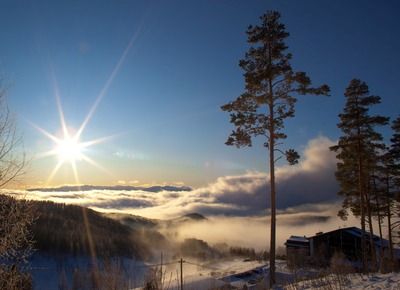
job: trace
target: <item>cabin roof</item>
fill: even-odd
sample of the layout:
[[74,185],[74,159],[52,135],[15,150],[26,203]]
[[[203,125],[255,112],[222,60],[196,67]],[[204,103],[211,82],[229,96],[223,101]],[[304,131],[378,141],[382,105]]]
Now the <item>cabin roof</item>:
[[[327,232],[319,233],[315,235],[309,237],[301,236],[290,236],[290,238],[285,242],[286,246],[298,246],[302,244],[309,243],[312,239],[321,237],[322,236],[330,235],[336,232],[342,231],[356,237],[361,238],[362,234],[362,230],[356,227],[348,227],[344,228],[341,228],[337,229]],[[380,247],[381,246],[386,247],[390,246],[388,240],[384,239],[380,240],[379,236],[373,235],[373,240],[376,246]],[[369,232],[365,232],[365,235],[368,236],[370,235]]]
[[[341,228],[330,231],[329,232],[319,233],[313,236],[307,238],[310,239],[311,239],[322,236],[332,234],[332,233],[342,231],[359,238],[361,238],[362,234],[363,231],[360,229],[356,227],[349,227],[345,228]],[[381,246],[381,241],[379,236],[373,235],[372,235],[374,243],[378,246]],[[382,246],[386,247],[388,246],[388,242],[386,239],[382,239]],[[369,237],[370,233],[365,231],[365,235]]]
[[290,236],[290,238],[286,241],[289,242],[296,242],[309,243],[309,239],[304,236]]

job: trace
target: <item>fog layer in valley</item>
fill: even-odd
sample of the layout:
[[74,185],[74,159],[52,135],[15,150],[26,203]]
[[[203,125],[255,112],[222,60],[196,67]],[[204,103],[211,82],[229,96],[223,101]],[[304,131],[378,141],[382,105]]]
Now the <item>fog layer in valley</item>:
[[[269,197],[267,193],[269,186],[267,173],[250,171],[241,175],[221,177],[206,186],[195,189],[186,186],[140,187],[102,186],[64,187],[52,190],[47,188],[24,191],[13,191],[13,195],[39,200],[46,200],[79,205],[92,208],[99,211],[132,214],[154,219],[171,219],[193,212],[206,216],[208,220],[183,224],[177,228],[175,235],[181,239],[188,237],[196,237],[214,243],[221,242],[263,248],[267,245],[269,233],[268,220]],[[354,219],[344,222],[335,216],[341,205],[337,195],[338,187],[334,174],[336,163],[335,155],[328,149],[334,141],[321,136],[310,141],[305,148],[300,161],[296,166],[280,165],[276,171],[278,196],[278,245],[282,246],[289,235],[312,235],[319,231],[327,231],[343,226],[358,225]]]
[[[177,227],[174,234],[180,240],[193,237],[200,239],[205,240],[211,244],[224,243],[234,246],[238,246],[253,247],[258,250],[262,250],[269,247],[269,218],[265,217],[230,217],[214,216],[202,221],[198,221],[189,223],[185,223]],[[278,225],[277,230],[277,245],[281,247],[290,235],[311,236],[321,231],[330,231],[339,227],[354,226],[358,226],[359,222],[354,217],[350,217],[346,222],[341,220],[336,216],[337,210],[341,207],[338,202],[333,204],[328,204],[310,205],[308,209],[304,207],[298,208],[294,208],[289,211],[279,214],[277,220]]]

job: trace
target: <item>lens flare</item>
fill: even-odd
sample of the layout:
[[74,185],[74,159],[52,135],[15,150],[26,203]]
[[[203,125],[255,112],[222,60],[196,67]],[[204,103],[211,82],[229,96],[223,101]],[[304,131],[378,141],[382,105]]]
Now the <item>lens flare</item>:
[[94,114],[99,104],[111,85],[114,79],[118,73],[134,43],[135,43],[141,32],[142,23],[131,38],[111,73],[101,90],[89,112],[75,134],[71,136],[66,122],[61,104],[59,91],[55,77],[52,73],[54,85],[58,111],[60,119],[63,137],[59,138],[36,125],[31,123],[34,127],[55,143],[55,147],[51,150],[38,155],[37,158],[42,158],[48,156],[57,156],[59,160],[50,174],[46,184],[48,184],[65,162],[66,163],[70,163],[74,174],[76,183],[79,184],[76,162],[82,160],[83,160],[109,174],[111,173],[102,167],[96,162],[84,154],[83,150],[88,147],[105,141],[114,136],[104,137],[94,140],[84,142],[80,142],[80,139],[87,125]]
[[76,184],[79,184],[79,181],[76,161],[84,161],[108,173],[109,172],[83,153],[87,148],[105,141],[111,138],[111,136],[83,142],[79,141],[83,131],[79,131],[73,134],[70,131],[65,120],[64,115],[57,90],[56,91],[56,96],[61,125],[62,137],[58,137],[50,133],[36,125],[32,124],[35,128],[48,138],[54,143],[54,147],[50,150],[42,153],[37,156],[37,158],[41,158],[49,156],[54,156],[58,158],[58,161],[48,177],[47,183],[48,185],[58,171],[65,163],[69,163],[72,169],[75,179]]
[[60,141],[60,142],[55,149],[60,160],[72,162],[77,161],[82,159],[82,154],[81,152],[83,148],[81,143],[73,138],[67,138]]

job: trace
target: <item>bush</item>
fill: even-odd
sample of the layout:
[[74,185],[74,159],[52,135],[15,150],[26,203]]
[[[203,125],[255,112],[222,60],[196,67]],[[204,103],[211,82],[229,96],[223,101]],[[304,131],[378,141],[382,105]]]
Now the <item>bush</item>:
[[32,246],[33,244],[30,233],[30,227],[34,218],[32,207],[30,202],[23,200],[17,200],[9,196],[4,195],[0,195],[0,289],[8,289],[12,290],[21,289],[23,290],[32,288],[30,275],[24,269],[27,259],[32,252]]
[[341,274],[346,274],[353,273],[356,271],[351,263],[342,252],[335,252],[330,261],[330,270],[332,273],[340,275]]

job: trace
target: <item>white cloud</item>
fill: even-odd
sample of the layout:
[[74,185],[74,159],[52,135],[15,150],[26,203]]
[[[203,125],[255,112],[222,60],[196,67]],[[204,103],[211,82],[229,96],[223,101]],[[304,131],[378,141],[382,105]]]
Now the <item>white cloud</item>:
[[[215,181],[203,187],[186,191],[180,191],[174,186],[164,188],[157,192],[150,192],[140,188],[117,190],[106,187],[97,187],[96,190],[84,191],[50,192],[36,191],[27,193],[33,199],[40,199],[77,204],[94,207],[98,209],[122,211],[154,218],[173,217],[192,212],[198,212],[210,216],[218,215],[241,216],[253,216],[266,214],[269,204],[268,174],[261,172],[250,171],[241,175],[220,177]],[[336,193],[338,189],[334,174],[336,160],[334,155],[328,148],[334,143],[326,137],[318,137],[309,142],[304,150],[302,159],[297,166],[279,166],[276,171],[277,181],[277,204],[279,210],[298,206],[304,204],[321,203],[338,200]],[[127,181],[119,181],[121,185]]]
[[[174,186],[166,187],[159,191],[151,192],[144,190],[112,190],[108,188],[85,191],[48,192],[42,191],[27,192],[14,190],[14,194],[40,200],[51,200],[57,202],[63,202],[91,207],[97,210],[129,213],[152,218],[173,218],[187,213],[196,212],[201,213],[210,218],[209,222],[203,222],[186,226],[179,229],[179,237],[183,238],[191,236],[205,239],[211,242],[222,242],[228,239],[232,244],[236,241],[238,245],[246,245],[264,248],[268,242],[269,230],[268,226],[269,220],[266,214],[269,205],[268,186],[269,178],[267,173],[250,171],[241,175],[220,177],[214,182],[200,188],[184,191],[178,191]],[[346,222],[341,221],[336,215],[340,207],[340,202],[337,196],[338,187],[334,174],[336,163],[335,155],[328,149],[334,142],[325,137],[318,137],[310,141],[304,149],[303,157],[297,166],[279,166],[276,171],[277,181],[278,217],[278,244],[282,245],[289,235],[312,235],[319,231],[328,231],[338,227],[358,225],[357,220],[352,217]],[[132,179],[126,183],[135,184],[140,182]]]
[[121,159],[134,160],[148,160],[150,159],[148,155],[140,152],[133,151],[119,150],[120,151],[115,151],[112,155],[116,157]]

